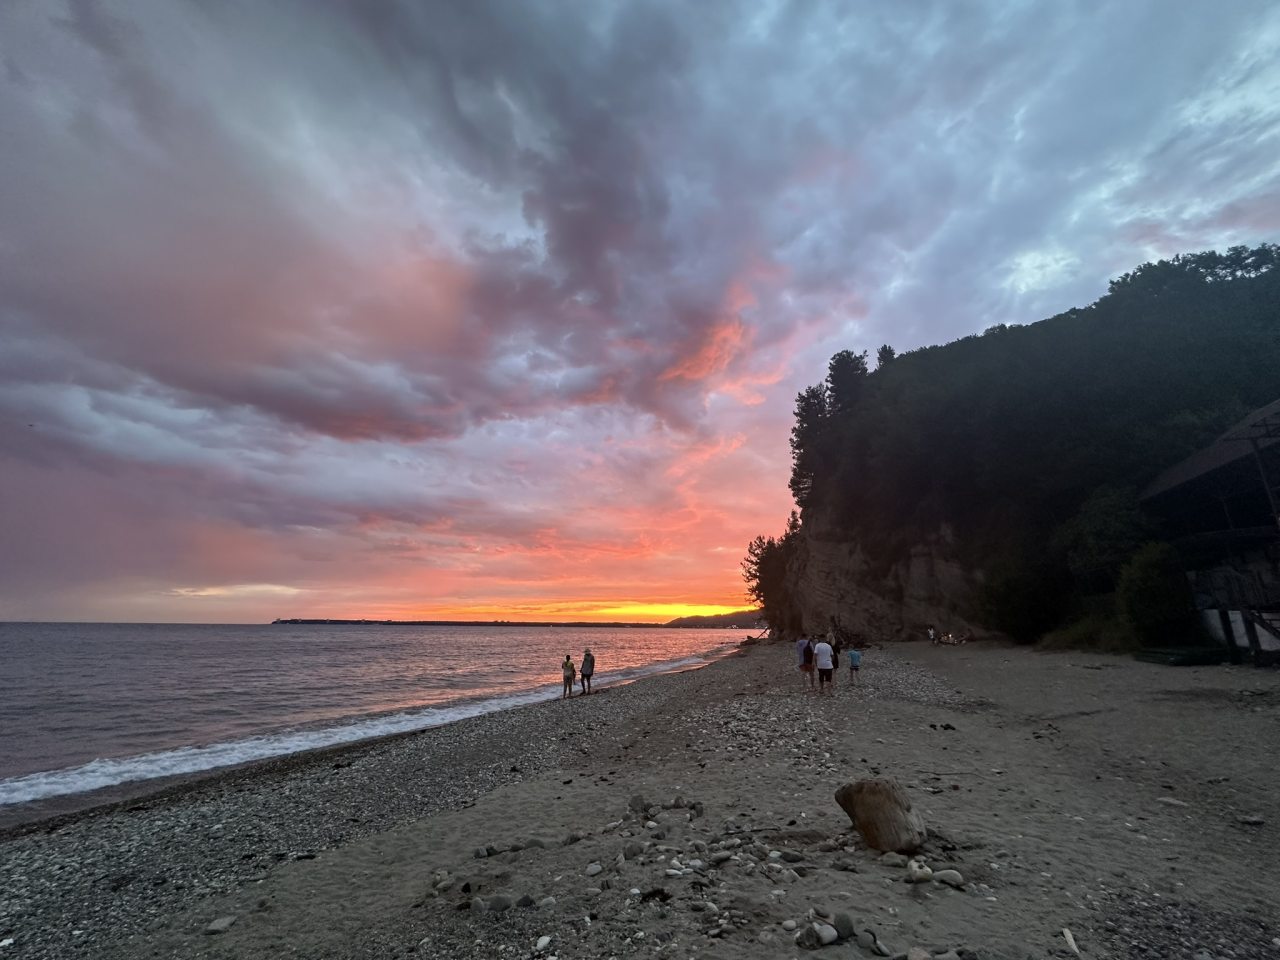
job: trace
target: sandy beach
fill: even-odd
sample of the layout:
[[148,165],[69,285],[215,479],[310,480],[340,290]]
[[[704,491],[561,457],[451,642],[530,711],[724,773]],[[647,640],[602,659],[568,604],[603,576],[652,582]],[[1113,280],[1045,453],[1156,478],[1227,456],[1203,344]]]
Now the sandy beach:
[[[1280,852],[1279,776],[1267,750],[1280,739],[1280,674],[1248,668],[1171,668],[1124,659],[976,644],[958,648],[904,645],[870,651],[858,687],[843,674],[835,696],[815,697],[803,686],[786,647],[760,646],[701,670],[659,677],[584,698],[517,709],[388,740],[232,772],[183,789],[8,832],[0,848],[0,939],[5,957],[512,957],[789,957],[805,953],[793,938],[819,914],[848,935],[816,952],[833,957],[935,955],[1017,960],[1075,956],[1063,930],[1085,957],[1280,958],[1280,922],[1271,874]],[[921,857],[935,870],[956,869],[958,883],[908,883],[905,865],[863,847],[832,795],[840,784],[870,776],[894,776],[906,787],[931,832]]]

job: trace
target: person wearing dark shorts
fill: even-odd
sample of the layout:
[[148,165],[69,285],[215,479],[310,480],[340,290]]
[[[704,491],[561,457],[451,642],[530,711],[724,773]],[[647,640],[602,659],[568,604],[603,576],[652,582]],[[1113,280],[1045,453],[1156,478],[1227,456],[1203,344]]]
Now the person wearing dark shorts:
[[581,662],[580,675],[582,690],[584,694],[591,694],[591,682],[594,671],[595,661],[594,656],[590,648],[586,648]]
[[858,649],[851,648],[848,652],[850,679],[853,680],[857,678],[859,674],[862,655]]
[[814,662],[817,669],[818,676],[819,692],[828,689],[827,685],[831,683],[830,692],[834,692],[833,676],[835,667],[834,654],[832,647],[826,639],[822,639],[814,646]]

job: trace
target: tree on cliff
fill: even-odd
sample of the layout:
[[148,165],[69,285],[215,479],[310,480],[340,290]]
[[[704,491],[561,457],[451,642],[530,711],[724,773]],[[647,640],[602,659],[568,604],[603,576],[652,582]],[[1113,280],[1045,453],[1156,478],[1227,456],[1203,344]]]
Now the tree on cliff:
[[796,543],[800,525],[799,516],[793,511],[789,518],[786,531],[781,538],[758,536],[749,544],[742,568],[748,594],[761,609],[770,629],[776,634],[782,634],[794,628],[797,618],[788,579],[788,564]]
[[791,431],[790,444],[792,456],[792,469],[790,488],[796,503],[802,507],[806,505],[810,496],[815,471],[819,469],[825,460],[824,439],[829,413],[826,386],[819,384],[805,389],[797,396],[795,410],[795,423]]
[[1089,594],[1113,590],[1121,570],[1151,533],[1132,496],[1162,470],[1202,447],[1251,410],[1276,399],[1280,346],[1280,246],[1266,245],[1183,255],[1139,267],[1115,280],[1100,300],[1035,324],[996,324],[987,334],[898,354],[868,373],[865,354],[843,349],[831,358],[825,381],[799,393],[791,441],[791,490],[809,522],[822,522],[822,538],[857,542],[873,570],[886,571],[945,526],[965,567],[992,573],[985,601],[993,619],[1013,624],[1027,637],[1043,627],[1040,607],[1065,612]]
[[844,350],[833,355],[829,363],[828,372],[825,384],[828,405],[832,414],[837,416],[846,414],[853,410],[862,394],[868,374],[867,350],[858,355],[849,350]]

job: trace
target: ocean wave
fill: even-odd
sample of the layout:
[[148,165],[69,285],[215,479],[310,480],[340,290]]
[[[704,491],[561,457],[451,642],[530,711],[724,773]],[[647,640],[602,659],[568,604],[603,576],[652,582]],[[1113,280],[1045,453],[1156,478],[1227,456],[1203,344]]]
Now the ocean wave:
[[[296,730],[198,746],[191,746],[114,759],[97,759],[79,766],[0,780],[0,806],[4,806],[81,793],[132,782],[199,773],[250,762],[390,735],[427,729],[468,718],[557,698],[561,692],[558,684],[497,696],[358,719],[316,729]],[[597,686],[614,686],[661,674],[677,672],[702,666],[732,651],[731,644],[698,655],[617,671],[598,674]]]

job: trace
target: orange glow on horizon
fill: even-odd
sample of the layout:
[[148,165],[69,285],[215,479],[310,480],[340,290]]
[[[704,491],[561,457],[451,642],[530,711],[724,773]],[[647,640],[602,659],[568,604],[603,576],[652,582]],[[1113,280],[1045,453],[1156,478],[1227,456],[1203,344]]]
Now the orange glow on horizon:
[[445,608],[430,608],[392,615],[388,619],[557,622],[564,621],[662,623],[682,617],[726,614],[752,608],[748,600],[733,604],[670,602],[621,601],[576,601],[566,600],[541,603],[497,605],[485,604],[453,606]]

